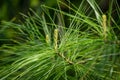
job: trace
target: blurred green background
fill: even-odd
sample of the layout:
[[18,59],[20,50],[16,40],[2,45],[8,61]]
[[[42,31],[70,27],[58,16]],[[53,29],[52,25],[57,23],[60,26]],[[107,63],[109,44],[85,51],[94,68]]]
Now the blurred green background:
[[39,8],[41,4],[45,4],[49,6],[53,6],[56,5],[56,0],[0,0],[0,20],[11,20],[15,17],[21,16],[19,14],[20,12],[26,14],[28,12],[29,8],[32,8],[36,10],[39,9]]
[[[57,4],[57,0],[0,0],[0,21],[3,20],[7,20],[8,21],[12,20],[16,17],[17,17],[21,16],[19,14],[20,12],[26,14],[28,12],[29,8],[31,8],[37,11],[38,10],[39,12],[40,6],[40,5],[44,4],[51,7],[54,6],[58,5]],[[111,1],[112,0],[94,0],[97,1],[99,3],[101,8],[102,8],[103,12],[106,12],[108,8],[109,4]],[[79,3],[83,0],[69,0],[70,2],[74,4],[79,6]],[[64,2],[68,0],[60,0]],[[118,5],[119,3],[120,5],[119,0],[116,0],[118,1]]]

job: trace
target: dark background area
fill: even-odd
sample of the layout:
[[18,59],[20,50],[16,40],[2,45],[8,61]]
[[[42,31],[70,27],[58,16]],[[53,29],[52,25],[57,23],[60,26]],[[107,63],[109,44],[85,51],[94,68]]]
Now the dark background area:
[[[19,14],[20,12],[26,14],[28,12],[29,8],[31,8],[35,10],[39,10],[40,6],[40,5],[45,4],[45,5],[53,7],[54,5],[54,8],[57,4],[57,0],[0,0],[0,21],[3,20],[8,20],[8,21],[14,18],[15,17],[21,16]],[[100,6],[103,12],[106,12],[107,11],[109,7],[109,2],[110,4],[111,0],[96,0]],[[82,0],[71,0],[69,1],[77,6],[79,6],[79,5]],[[60,1],[66,2],[66,0],[62,0]],[[119,5],[120,3],[120,1],[118,0],[117,0],[118,2]]]

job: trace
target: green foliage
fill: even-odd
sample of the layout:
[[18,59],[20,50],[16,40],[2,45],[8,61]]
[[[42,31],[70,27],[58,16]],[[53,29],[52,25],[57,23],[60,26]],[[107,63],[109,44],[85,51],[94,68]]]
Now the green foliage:
[[[44,12],[40,14],[36,14],[32,9],[31,12],[35,15],[22,15],[25,17],[25,21],[21,24],[17,24],[9,22],[5,22],[4,26],[6,25],[11,27],[13,28],[18,32],[20,40],[16,39],[12,40],[12,41],[17,44],[4,44],[0,49],[1,54],[0,59],[0,79],[3,80],[119,80],[120,70],[119,71],[120,64],[119,66],[120,60],[119,62],[120,52],[119,48],[120,46],[119,35],[116,35],[114,28],[118,28],[118,32],[120,30],[117,24],[114,20],[111,15],[109,15],[107,17],[111,19],[107,20],[106,16],[99,9],[99,7],[94,0],[90,1],[88,0],[87,2],[83,0],[78,9],[74,4],[73,4],[68,1],[69,5],[58,0],[58,2],[59,10],[54,8],[53,8],[43,5],[42,8]],[[67,12],[61,10],[60,5],[64,5],[65,6],[70,10],[68,14]],[[87,12],[88,6],[83,6],[86,2],[86,5],[90,4],[90,9],[91,9],[89,13]],[[69,26],[65,26],[67,25],[65,17],[67,17],[69,21]],[[110,20],[113,22],[112,26],[109,23]],[[50,13],[51,10],[55,12],[52,14]],[[97,17],[92,17],[95,16]]]

